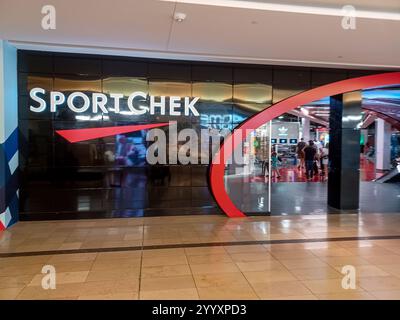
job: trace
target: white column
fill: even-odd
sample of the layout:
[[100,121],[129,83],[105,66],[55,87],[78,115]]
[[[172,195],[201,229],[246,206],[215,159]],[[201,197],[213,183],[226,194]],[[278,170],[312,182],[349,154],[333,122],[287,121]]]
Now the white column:
[[304,141],[307,142],[310,140],[310,120],[308,118],[304,118],[304,116],[301,120],[302,127],[301,132],[301,138],[304,138]]
[[386,170],[390,169],[390,149],[391,129],[391,125],[387,122],[382,119],[377,118],[375,122],[375,142],[376,164],[376,169],[381,170]]
[[0,196],[0,230],[8,227],[17,221],[18,217],[18,122],[18,118],[17,89],[18,85],[17,78],[17,50],[6,41],[0,39],[0,192],[3,192]]

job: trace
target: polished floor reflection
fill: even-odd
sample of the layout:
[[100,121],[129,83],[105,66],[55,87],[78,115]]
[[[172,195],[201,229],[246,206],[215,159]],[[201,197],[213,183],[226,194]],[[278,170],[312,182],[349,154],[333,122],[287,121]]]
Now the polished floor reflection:
[[[0,233],[0,299],[400,299],[400,216],[393,214],[341,215],[322,215],[279,217],[254,217],[231,219],[220,216],[200,216],[40,222],[22,222]],[[43,265],[54,265],[57,273],[57,285],[55,290],[44,290],[41,286]],[[356,289],[343,289],[342,284],[342,267],[347,265],[354,266],[356,271]]]
[[[328,180],[319,169],[312,179],[307,180],[305,172],[297,166],[285,161],[279,168],[280,178],[274,173],[270,176],[262,174],[261,164],[257,163],[254,168],[254,173],[249,175],[231,174],[225,176],[225,185],[230,198],[239,209],[248,214],[267,214],[269,210],[272,215],[310,214],[316,214],[339,213],[336,209],[328,207],[327,203],[328,187]],[[362,155],[360,162],[360,196],[359,211],[363,213],[385,212],[392,213],[400,212],[400,184],[395,182],[389,183],[380,183],[372,181],[385,173],[376,171],[373,161]],[[267,194],[271,178],[271,199]],[[270,207],[268,201],[271,201]]]
[[[273,183],[284,182],[326,182],[327,178],[324,173],[320,166],[318,174],[315,174],[312,179],[308,181],[305,173],[304,169],[301,170],[298,166],[291,164],[288,165],[286,160],[285,164],[279,166],[280,176],[272,175],[271,180]],[[372,160],[368,159],[363,155],[360,159],[360,181],[372,181],[382,176],[384,173],[380,171],[376,171],[374,163]],[[268,183],[268,178],[262,172],[261,168],[259,165],[256,167],[255,176],[249,176],[249,182],[259,182]]]
[[[288,182],[271,183],[271,215],[278,215],[305,214],[318,214],[337,213],[338,210],[328,207],[327,202],[327,183],[299,182],[296,183]],[[360,212],[365,213],[383,212],[392,213],[400,212],[400,184],[396,183],[379,183],[362,181],[360,184]],[[260,213],[268,211],[268,182],[251,182],[239,176],[231,176],[227,178],[229,186],[228,191],[229,196],[242,211],[248,213]]]

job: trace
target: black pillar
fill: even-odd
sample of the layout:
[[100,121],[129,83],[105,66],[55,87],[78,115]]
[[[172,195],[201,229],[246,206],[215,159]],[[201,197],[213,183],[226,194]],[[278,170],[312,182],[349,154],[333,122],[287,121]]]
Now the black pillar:
[[358,125],[362,120],[361,108],[362,98],[361,91],[356,91],[330,97],[330,117],[329,121],[330,129],[329,158],[328,201],[328,205],[336,209],[351,210],[359,208],[360,162],[360,132]]

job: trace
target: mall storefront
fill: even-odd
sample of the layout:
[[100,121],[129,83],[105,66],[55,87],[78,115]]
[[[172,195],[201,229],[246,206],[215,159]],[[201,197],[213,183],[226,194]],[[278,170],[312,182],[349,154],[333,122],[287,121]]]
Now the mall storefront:
[[[118,57],[24,51],[18,50],[18,147],[19,151],[18,210],[20,220],[62,219],[200,214],[218,214],[222,213],[210,189],[209,162],[201,160],[201,151],[197,154],[199,161],[186,164],[169,162],[161,165],[150,165],[146,159],[146,151],[149,146],[146,136],[147,129],[153,124],[174,122],[178,133],[184,129],[193,129],[201,136],[201,130],[223,130],[227,133],[248,118],[273,104],[297,93],[337,81],[373,73],[369,71],[212,63],[141,59]],[[143,130],[125,131],[116,131],[112,134],[79,138],[75,142],[60,133],[72,130],[109,127],[136,126],[143,125]],[[298,142],[299,134],[280,142],[291,148]],[[169,124],[159,128],[164,131],[169,142]],[[142,112],[140,104],[154,107]],[[178,147],[186,141],[176,141]],[[129,99],[130,94],[140,92],[134,96]],[[262,133],[257,143],[262,143]],[[211,158],[212,151],[206,157]]]

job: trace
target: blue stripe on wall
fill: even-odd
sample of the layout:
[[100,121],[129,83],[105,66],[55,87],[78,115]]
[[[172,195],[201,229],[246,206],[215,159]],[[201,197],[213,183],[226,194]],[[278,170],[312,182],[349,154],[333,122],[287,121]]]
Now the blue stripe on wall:
[[12,158],[18,151],[18,128],[16,128],[3,144],[0,144],[0,213],[2,213],[9,209],[11,215],[11,219],[5,227],[7,227],[17,222],[18,218],[18,210],[19,202],[17,194],[17,191],[19,187],[18,180],[19,171],[18,169],[11,175],[9,164],[9,162]]
[[18,150],[18,128],[15,128],[11,135],[10,135],[4,143],[7,162],[10,161],[15,154]]

